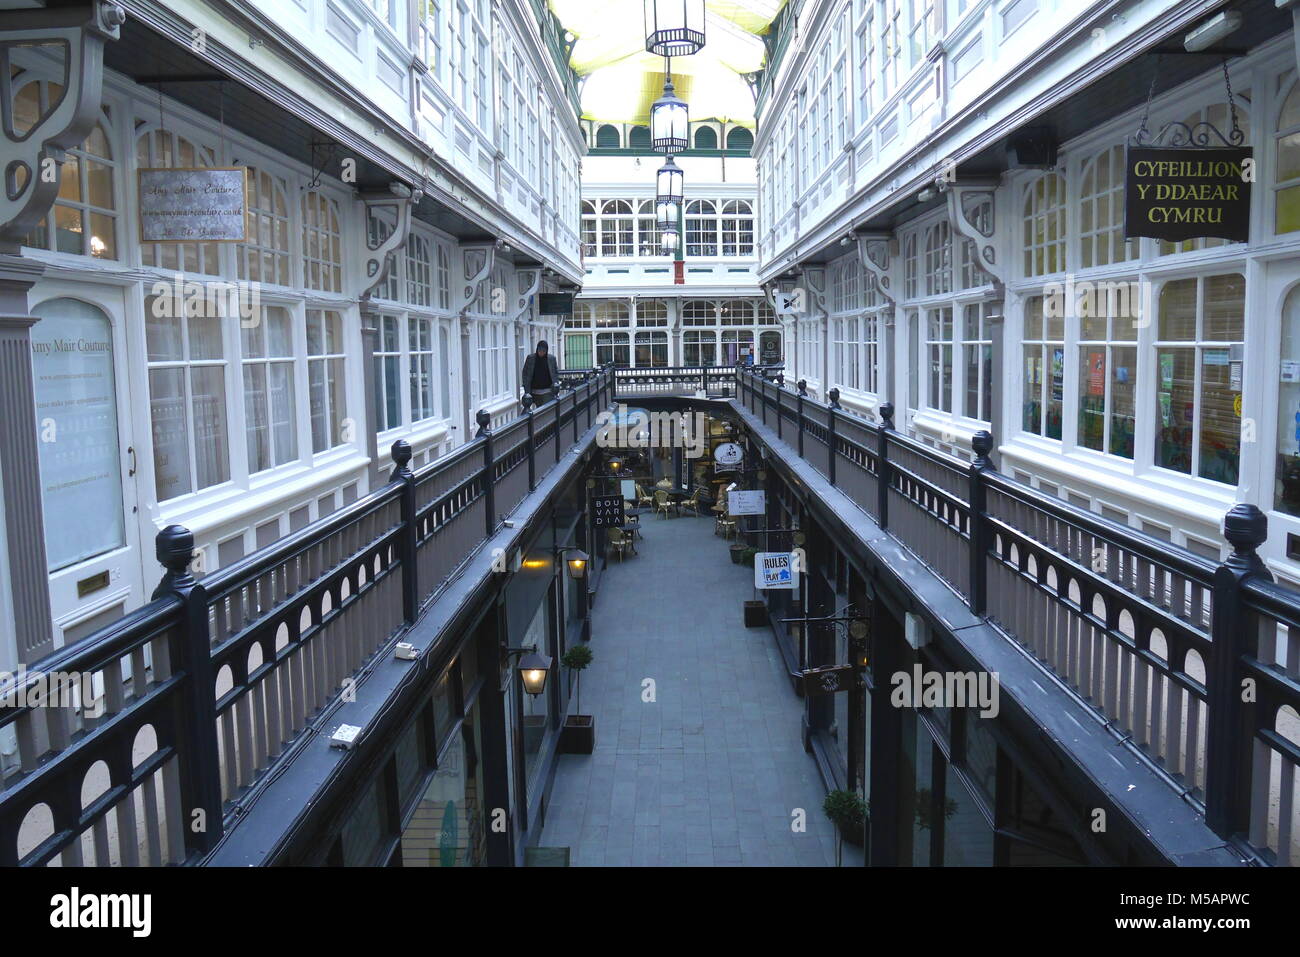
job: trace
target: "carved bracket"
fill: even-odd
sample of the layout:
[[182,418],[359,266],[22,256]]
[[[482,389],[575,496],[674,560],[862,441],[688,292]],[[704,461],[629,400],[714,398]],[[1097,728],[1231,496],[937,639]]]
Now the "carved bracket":
[[523,325],[523,317],[530,307],[533,296],[540,290],[542,279],[542,269],[527,269],[518,271],[516,275],[519,292],[514,308],[513,319],[516,324]]
[[501,241],[488,245],[469,246],[463,248],[463,271],[465,282],[457,310],[459,316],[464,319],[476,296],[479,284],[490,275],[495,263],[495,257]]
[[[94,4],[76,8],[26,9],[0,13],[0,110],[5,159],[0,172],[4,187],[0,192],[0,245],[16,247],[46,217],[58,194],[66,150],[81,145],[98,121],[102,102],[104,41],[118,39],[126,14],[121,6],[107,0],[95,0]],[[20,136],[13,128],[13,74],[9,51],[16,46],[47,46],[60,45],[65,52],[64,96],[29,131]]]
[[865,272],[873,278],[882,296],[892,304],[896,304],[898,300],[898,291],[894,279],[897,257],[891,255],[892,234],[886,233],[864,233],[858,235],[857,248],[860,262]]
[[1006,265],[998,262],[997,251],[1000,239],[994,199],[996,182],[987,181],[965,181],[951,182],[940,180],[937,185],[946,193],[948,217],[951,225],[957,234],[974,242],[978,265],[993,278],[995,285],[1001,287],[1005,282]]
[[423,195],[421,190],[413,190],[399,182],[390,183],[390,192],[381,194],[360,194],[360,199],[366,207],[367,223],[374,212],[391,210],[393,214],[392,232],[376,246],[371,246],[368,229],[361,233],[359,253],[364,264],[364,272],[368,284],[361,293],[360,299],[367,299],[373,291],[385,278],[390,259],[397,251],[404,248],[409,235],[413,210]]

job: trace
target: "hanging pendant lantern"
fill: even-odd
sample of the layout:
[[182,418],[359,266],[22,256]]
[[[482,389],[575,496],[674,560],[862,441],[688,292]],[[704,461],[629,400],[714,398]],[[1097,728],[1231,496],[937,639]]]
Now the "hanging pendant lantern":
[[689,110],[687,103],[675,95],[671,75],[667,76],[662,96],[653,103],[650,109],[651,144],[653,151],[667,155],[671,155],[685,150],[688,145]]
[[656,229],[662,233],[677,231],[680,219],[680,205],[674,202],[656,202]]
[[674,253],[677,248],[679,241],[679,235],[675,229],[661,232],[661,244],[663,254],[670,255]]
[[681,204],[683,198],[684,180],[684,174],[671,157],[667,157],[664,165],[657,170],[656,187],[656,204]]
[[646,38],[646,50],[660,56],[683,56],[697,53],[705,44],[705,17],[704,0],[644,0],[644,18]]

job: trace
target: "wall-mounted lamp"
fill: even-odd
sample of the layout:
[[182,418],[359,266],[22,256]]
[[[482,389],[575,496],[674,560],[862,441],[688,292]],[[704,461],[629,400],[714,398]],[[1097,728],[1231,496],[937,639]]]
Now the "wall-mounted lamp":
[[551,658],[537,652],[536,645],[519,648],[506,648],[507,656],[520,656],[516,666],[525,691],[535,697],[543,693],[552,662]]
[[561,549],[561,553],[567,556],[566,562],[570,576],[576,580],[582,580],[585,576],[590,559],[588,554],[580,549],[574,547]]

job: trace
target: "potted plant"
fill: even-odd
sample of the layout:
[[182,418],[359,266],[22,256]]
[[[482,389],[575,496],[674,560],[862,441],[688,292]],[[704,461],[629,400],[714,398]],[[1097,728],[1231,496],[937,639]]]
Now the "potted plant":
[[731,545],[729,551],[731,560],[733,564],[740,565],[748,546],[742,543],[736,543]]
[[576,708],[574,713],[566,714],[561,734],[560,747],[561,753],[584,754],[591,754],[594,748],[594,716],[581,714],[580,701],[580,672],[591,664],[593,656],[590,646],[586,644],[578,644],[568,649],[561,658],[561,664],[568,668],[575,681]]
[[[856,791],[836,789],[829,792],[824,800],[823,809],[826,815],[837,828],[840,841],[847,842],[856,846],[863,846],[869,804]],[[837,842],[837,859],[840,848]]]
[[[916,793],[916,825],[919,830],[927,830],[931,828],[932,804],[932,792],[927,788],[919,788]],[[945,820],[951,819],[958,809],[956,801],[950,797],[944,800],[943,815]]]

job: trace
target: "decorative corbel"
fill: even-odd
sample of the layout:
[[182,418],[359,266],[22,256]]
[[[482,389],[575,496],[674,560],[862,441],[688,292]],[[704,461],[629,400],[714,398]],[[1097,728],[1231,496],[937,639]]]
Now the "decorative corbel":
[[972,241],[976,247],[978,265],[993,278],[995,286],[1001,289],[1007,277],[1005,265],[998,262],[997,253],[1000,238],[996,216],[995,193],[997,180],[977,179],[952,180],[940,175],[935,184],[946,197],[948,218],[955,233]]
[[895,242],[891,233],[858,233],[857,249],[860,262],[865,272],[874,279],[877,288],[883,297],[893,304],[898,302],[898,291],[893,281],[896,270],[896,257],[891,255],[891,243]]
[[804,267],[801,285],[804,292],[804,307],[802,311],[802,318],[816,317],[823,322],[829,320],[828,289],[829,272],[824,266]]
[[518,271],[516,275],[519,290],[519,294],[514,307],[513,319],[516,324],[523,325],[523,317],[530,307],[533,297],[540,289],[542,282],[542,269],[527,269]]
[[471,305],[476,297],[479,284],[490,275],[495,263],[496,252],[505,246],[504,241],[498,240],[490,244],[463,247],[463,267],[465,282],[457,311],[461,318],[465,318]]
[[[395,181],[390,184],[388,193],[362,193],[358,196],[366,207],[367,227],[361,234],[359,251],[363,261],[367,284],[361,294],[360,299],[367,299],[385,277],[391,256],[404,247],[409,235],[413,210],[423,196],[422,190],[414,190],[402,183]],[[392,209],[394,214],[393,231],[377,246],[372,247],[369,240],[368,220],[371,214],[382,209]]]
[[[108,0],[95,0],[94,4],[73,8],[20,9],[0,13],[0,104],[3,114],[2,133],[7,157],[0,172],[5,187],[0,192],[0,247],[13,247],[13,252],[48,213],[58,194],[67,149],[81,145],[100,118],[103,84],[103,47],[105,40],[117,40],[126,14],[121,6]],[[59,44],[66,52],[63,97],[22,137],[12,131],[13,75],[9,50],[18,46]]]

